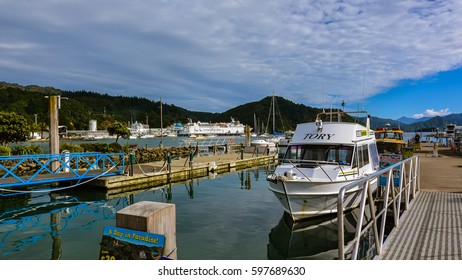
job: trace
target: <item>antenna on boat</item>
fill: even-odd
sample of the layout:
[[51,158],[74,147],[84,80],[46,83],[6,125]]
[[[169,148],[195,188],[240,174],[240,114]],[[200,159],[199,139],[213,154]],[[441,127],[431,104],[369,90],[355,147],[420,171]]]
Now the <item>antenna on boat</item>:
[[362,103],[363,107],[362,109],[364,112],[365,108],[364,110],[365,95],[365,81],[366,71],[364,68],[363,79],[363,105]]
[[323,101],[322,105],[323,107],[322,110],[324,114],[325,110],[325,69],[323,72],[323,78],[322,89]]

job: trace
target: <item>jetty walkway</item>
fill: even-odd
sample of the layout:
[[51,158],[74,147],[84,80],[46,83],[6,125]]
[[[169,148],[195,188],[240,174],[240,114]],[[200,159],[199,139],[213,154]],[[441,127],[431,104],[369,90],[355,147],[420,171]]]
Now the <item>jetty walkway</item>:
[[462,259],[462,157],[455,152],[445,148],[439,148],[437,157],[430,148],[415,152],[420,158],[420,190],[407,211],[403,213],[398,227],[394,228],[384,243],[381,254],[374,258],[378,260],[458,260]]
[[170,163],[162,161],[134,164],[133,169],[123,175],[107,177],[102,177],[85,184],[85,187],[102,189],[108,194],[113,194],[133,191],[150,187],[154,187],[168,185],[174,183],[183,182],[191,179],[209,177],[214,177],[221,174],[259,166],[265,166],[277,163],[278,154],[257,153],[252,150],[247,152],[239,153],[227,153],[193,157],[192,161],[188,158],[172,159]]

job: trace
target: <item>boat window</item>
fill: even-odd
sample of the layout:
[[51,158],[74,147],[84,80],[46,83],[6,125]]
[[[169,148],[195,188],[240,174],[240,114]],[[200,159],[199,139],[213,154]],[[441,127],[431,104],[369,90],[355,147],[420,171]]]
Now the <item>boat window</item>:
[[357,155],[354,160],[353,167],[357,167],[359,163],[359,166],[360,168],[368,164],[369,162],[369,157],[368,146],[366,145],[362,145],[357,147],[357,151],[356,155]]
[[391,132],[376,132],[376,134],[375,134],[377,139],[390,139],[403,140],[403,134],[398,132],[393,132],[389,131]]
[[385,138],[385,133],[383,132],[376,132],[376,138],[381,139]]
[[285,160],[296,161],[328,161],[338,163],[342,165],[351,165],[352,158],[353,154],[353,146],[331,145],[292,145],[294,146],[289,146],[286,153]]
[[377,169],[379,169],[378,168],[380,164],[380,159],[377,147],[375,143],[374,144],[370,144],[369,147],[370,152],[372,159],[372,168]]

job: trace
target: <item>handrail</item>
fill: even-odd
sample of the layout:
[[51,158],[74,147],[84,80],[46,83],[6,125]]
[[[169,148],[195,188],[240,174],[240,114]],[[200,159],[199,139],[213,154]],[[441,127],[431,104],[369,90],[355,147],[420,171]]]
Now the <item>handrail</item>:
[[104,176],[119,175],[123,174],[125,167],[125,153],[112,153],[106,154],[93,152],[81,153],[72,153],[64,152],[59,154],[42,154],[24,155],[0,156],[0,187],[3,188],[17,187],[29,185],[43,184],[68,180],[79,180],[91,178],[98,176]]
[[[385,227],[388,209],[392,206],[394,227],[398,226],[400,217],[400,209],[403,198],[405,211],[409,208],[411,200],[415,198],[420,188],[420,163],[418,155],[407,159],[380,170],[355,182],[351,183],[344,187],[339,191],[337,205],[338,235],[338,258],[342,260],[345,258],[345,252],[353,248],[351,255],[352,260],[357,259],[360,240],[361,236],[371,228],[374,234],[376,254],[380,256],[385,237]],[[361,201],[359,207],[359,216],[354,239],[345,246],[344,231],[344,210],[345,194],[355,188],[359,189],[357,191],[361,196]],[[373,190],[370,182],[377,178],[377,186],[376,197],[384,200],[382,209],[378,212],[374,204]],[[393,170],[400,170],[400,182],[399,186],[394,186]],[[371,219],[363,227],[363,222],[367,203],[371,214]],[[381,176],[386,176],[387,182],[385,187],[378,186],[379,180]],[[380,230],[378,228],[378,220],[381,219]]]

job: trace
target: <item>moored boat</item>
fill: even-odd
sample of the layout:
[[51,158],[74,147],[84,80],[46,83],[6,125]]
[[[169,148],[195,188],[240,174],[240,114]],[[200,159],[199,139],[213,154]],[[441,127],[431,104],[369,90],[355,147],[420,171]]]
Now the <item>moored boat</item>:
[[390,154],[402,154],[402,149],[405,145],[404,137],[404,133],[401,129],[397,128],[389,128],[387,125],[386,127],[376,128],[375,132],[375,136],[379,153]]
[[[341,112],[333,113],[319,113],[315,122],[298,124],[293,137],[287,148],[286,154],[273,173],[267,176],[269,188],[279,200],[285,211],[295,220],[328,214],[337,213],[337,198],[339,190],[343,187],[355,181],[375,172],[379,169],[379,155],[377,149],[374,132],[369,126],[369,115],[366,126],[358,123],[346,122],[341,122],[341,115],[347,114]],[[347,193],[346,207],[351,209],[359,206],[359,195],[356,188]],[[373,191],[377,188],[377,180],[372,180],[370,184]],[[337,120],[323,122],[323,118],[331,120],[333,115],[337,115]],[[349,112],[348,114],[368,114],[362,111],[360,112]]]
[[279,158],[283,158],[287,150],[287,148],[294,135],[294,131],[288,131],[284,132],[284,138],[283,138],[279,140],[277,145],[278,151],[278,156]]
[[254,139],[256,140],[252,140],[250,144],[251,146],[256,148],[260,152],[271,152],[271,153],[276,151],[276,143],[274,142],[263,139]]

